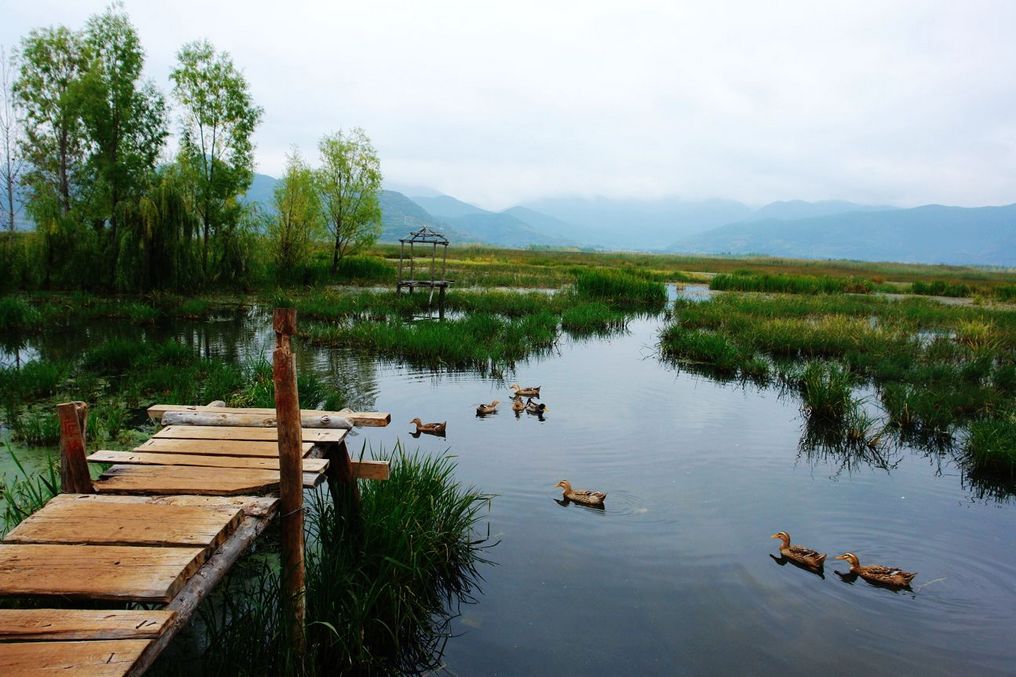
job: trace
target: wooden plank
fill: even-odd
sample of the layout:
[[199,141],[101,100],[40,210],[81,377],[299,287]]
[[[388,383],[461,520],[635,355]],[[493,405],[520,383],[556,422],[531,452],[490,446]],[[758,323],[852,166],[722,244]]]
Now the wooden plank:
[[[274,492],[278,490],[280,476],[278,471],[254,469],[214,468],[185,466],[143,465],[117,464],[106,470],[94,484],[96,490],[101,493],[152,494],[156,495],[179,494],[191,494],[211,496],[223,496]],[[303,473],[304,487],[316,487],[326,479],[322,472]]]
[[[162,415],[161,424],[165,426],[176,425],[221,426],[244,427],[277,427],[277,419],[275,415],[265,415],[253,413],[221,413],[186,411],[167,411]],[[303,428],[349,429],[354,426],[349,419],[340,416],[324,415],[307,415],[299,418],[299,425]]]
[[[211,411],[215,413],[242,413],[266,416],[274,416],[276,411],[272,408],[237,408],[160,404],[156,404],[148,408],[149,417],[156,421],[161,421],[163,414],[168,411]],[[364,427],[384,427],[390,423],[390,414],[386,412],[354,412],[347,409],[337,411],[313,410],[301,410],[301,416],[337,416],[347,418],[352,421],[354,425]]]
[[59,596],[100,600],[122,600],[167,603],[206,559],[205,548],[179,547],[14,544],[0,544],[0,595]]
[[148,545],[214,547],[221,543],[237,527],[243,516],[243,511],[236,507],[186,506],[167,504],[146,503],[131,505],[98,501],[54,500],[21,523],[3,539],[8,543],[52,543],[108,545]]
[[353,476],[358,479],[379,480],[387,480],[391,474],[388,461],[368,460],[354,460],[349,462],[352,468]]
[[127,639],[152,639],[157,638],[176,612],[163,610],[97,610],[75,609],[0,609],[0,641],[49,641]]
[[[143,452],[177,453],[188,454],[233,456],[242,457],[263,457],[278,458],[278,446],[276,441],[213,440],[175,439],[154,437],[135,448],[134,451]],[[313,442],[304,442],[303,446],[305,458],[314,446]]]
[[165,609],[176,612],[176,616],[166,626],[160,637],[149,645],[129,673],[130,677],[138,677],[148,669],[162,651],[173,639],[179,630],[186,626],[197,607],[224,577],[235,563],[247,550],[268,525],[277,510],[280,501],[276,498],[270,499],[255,499],[262,502],[271,500],[264,515],[247,517],[233,535],[209,559],[194,576],[190,578]]
[[127,674],[138,660],[144,650],[153,641],[142,639],[124,639],[120,640],[89,641],[9,643],[0,645],[0,675],[7,677],[42,677],[56,675],[73,675],[93,677],[118,677]]
[[[277,429],[273,428],[206,426],[175,425],[164,428],[155,434],[154,438],[230,440],[277,441]],[[302,437],[304,442],[319,443],[337,443],[343,440],[347,432],[343,429],[304,429]]]
[[[279,471],[279,457],[251,457],[209,456],[193,454],[131,452],[104,450],[100,450],[88,456],[88,460],[94,462],[156,465],[262,469]],[[324,472],[328,465],[328,459],[319,459],[303,458],[303,468],[304,472]]]
[[262,516],[273,513],[279,498],[270,496],[214,496],[180,495],[148,496],[77,494],[66,494],[54,497],[50,502],[65,500],[72,500],[82,502],[94,501],[106,504],[128,505],[161,504],[184,506],[204,506],[220,508],[234,507],[241,510],[246,516]]

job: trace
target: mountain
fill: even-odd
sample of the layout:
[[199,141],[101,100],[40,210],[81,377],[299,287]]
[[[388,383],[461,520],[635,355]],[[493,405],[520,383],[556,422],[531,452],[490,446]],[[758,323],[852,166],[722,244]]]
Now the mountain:
[[734,223],[678,240],[669,248],[674,251],[702,253],[752,254],[808,258],[828,258],[909,262],[1016,266],[1016,204],[997,207],[964,208],[935,205],[885,211],[861,211],[791,220],[767,219]]
[[382,190],[379,197],[382,214],[382,232],[379,240],[387,242],[394,242],[425,225],[446,235],[450,240],[459,242],[471,241],[467,235],[453,228],[449,228],[447,224],[436,218],[415,202],[401,193],[389,190]]
[[527,247],[532,245],[553,246],[566,246],[570,244],[568,241],[543,233],[537,228],[505,212],[484,212],[444,219],[454,228],[470,236],[473,241],[507,247]]
[[279,180],[267,175],[255,173],[251,185],[241,200],[245,203],[257,203],[264,209],[270,211],[274,211],[274,190]]
[[896,209],[895,207],[887,206],[863,205],[846,201],[836,200],[830,200],[811,202],[797,200],[772,202],[756,210],[746,221],[755,221],[771,219],[787,220],[826,216],[861,211],[887,211]]
[[684,201],[676,199],[643,200],[596,198],[548,198],[526,203],[521,206],[549,215],[562,222],[576,225],[555,234],[584,244],[619,249],[655,250],[664,248],[679,238],[749,217],[752,212],[751,208],[737,201],[725,200]]
[[464,216],[489,213],[488,211],[447,195],[425,196],[412,195],[411,199],[432,215],[438,218],[456,218]]

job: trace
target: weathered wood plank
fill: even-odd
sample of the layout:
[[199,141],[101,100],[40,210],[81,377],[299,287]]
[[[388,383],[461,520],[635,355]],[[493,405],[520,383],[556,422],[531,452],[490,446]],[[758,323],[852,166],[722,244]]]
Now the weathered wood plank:
[[206,559],[205,548],[176,547],[14,544],[0,544],[0,595],[59,596],[100,600],[122,600],[167,603]]
[[243,511],[236,507],[188,506],[148,503],[130,505],[100,501],[54,500],[21,523],[3,539],[8,543],[51,543],[109,545],[146,545],[212,547],[217,546],[237,527],[243,516]]
[[[174,425],[221,426],[242,427],[277,427],[277,416],[252,413],[221,413],[185,411],[168,411],[162,415],[161,424],[165,426]],[[349,419],[343,417],[330,415],[305,415],[300,418],[300,424],[301,428],[350,429],[354,426]]]
[[[235,456],[240,457],[263,457],[278,458],[278,446],[276,441],[217,440],[179,439],[153,437],[137,447],[133,451],[144,452],[177,453],[186,454]],[[314,442],[305,442],[303,447],[305,458],[314,446]]]
[[[258,494],[277,491],[280,479],[279,471],[255,469],[214,468],[187,466],[141,465],[117,464],[106,470],[94,484],[96,490],[101,493],[153,494],[159,495],[174,494],[191,494],[213,496],[224,496],[244,494]],[[316,487],[326,479],[322,472],[303,473],[304,487]]]
[[257,494],[276,490],[279,483],[279,473],[274,471],[251,469],[215,469],[182,466],[116,465],[108,469],[94,483],[95,489],[101,493],[170,494],[224,495]]
[[13,641],[99,640],[118,639],[152,639],[158,637],[167,623],[173,618],[175,612],[164,610],[96,610],[74,609],[0,609],[0,642]]
[[269,524],[279,505],[278,498],[261,498],[257,500],[266,504],[265,514],[246,518],[237,530],[186,583],[165,609],[177,612],[175,617],[166,626],[160,637],[149,645],[129,673],[130,677],[138,677],[147,670],[166,646],[171,642],[179,630],[185,627],[199,604],[215,587],[231,568]]
[[0,645],[0,675],[7,677],[51,677],[55,675],[76,675],[92,677],[117,677],[127,674],[145,649],[153,641],[144,639],[121,639],[123,640],[8,643]]
[[[218,413],[241,413],[265,416],[274,416],[276,411],[272,408],[242,408],[195,406],[184,405],[156,404],[148,409],[149,417],[156,421],[161,421],[163,414],[169,411],[210,411]],[[335,416],[347,418],[356,426],[367,427],[384,427],[390,423],[390,414],[386,412],[354,412],[347,409],[337,411],[313,410],[301,410],[301,416]]]
[[[277,428],[206,426],[174,425],[162,429],[152,437],[159,438],[229,440],[277,441]],[[319,443],[337,443],[343,440],[347,432],[343,429],[304,429],[302,437],[304,442]]]
[[358,479],[379,480],[387,480],[391,474],[388,461],[369,460],[365,459],[363,460],[354,460],[350,461],[353,477]]
[[220,508],[234,507],[241,510],[248,516],[262,516],[273,513],[279,498],[271,496],[208,496],[186,495],[136,496],[125,495],[65,494],[51,498],[50,503],[61,501],[98,502],[105,504],[132,505],[150,504],[188,506],[206,506]]
[[[260,469],[279,471],[279,457],[241,457],[169,453],[128,452],[122,451],[100,450],[88,456],[88,460],[94,462],[157,465]],[[324,472],[328,465],[328,460],[303,458],[303,472]]]

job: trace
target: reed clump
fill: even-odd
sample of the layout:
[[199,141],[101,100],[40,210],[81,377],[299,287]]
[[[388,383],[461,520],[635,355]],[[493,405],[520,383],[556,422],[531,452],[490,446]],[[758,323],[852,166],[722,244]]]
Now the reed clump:
[[606,269],[577,270],[575,287],[580,296],[605,302],[618,309],[633,310],[661,310],[666,302],[666,289],[662,282],[634,274],[630,271]]
[[569,307],[563,310],[561,317],[561,328],[574,336],[604,335],[623,330],[627,324],[625,315],[600,302],[584,302]]
[[[405,453],[399,445],[388,457],[392,465],[391,478],[385,482],[361,482],[362,500],[359,521],[319,490],[310,497],[306,522],[307,558],[306,563],[308,652],[302,665],[287,652],[278,571],[274,566],[259,566],[249,576],[234,575],[226,585],[227,593],[210,599],[200,611],[208,635],[189,673],[249,675],[280,674],[415,674],[439,668],[444,644],[450,636],[448,624],[462,601],[469,600],[480,580],[479,567],[487,562],[483,552],[491,545],[477,529],[491,498],[471,488],[463,487],[454,479],[455,463],[449,456],[427,456],[420,453]],[[168,674],[179,656],[166,656],[155,669]]]
[[1010,416],[1009,418],[989,419],[976,421],[971,424],[966,444],[966,448],[975,469],[979,471],[1016,478],[1016,417]]
[[735,271],[731,273],[716,274],[710,281],[710,289],[722,291],[730,291],[799,294],[837,294],[846,292],[857,293],[871,293],[877,286],[870,280],[853,277],[841,277],[760,273],[749,271]]

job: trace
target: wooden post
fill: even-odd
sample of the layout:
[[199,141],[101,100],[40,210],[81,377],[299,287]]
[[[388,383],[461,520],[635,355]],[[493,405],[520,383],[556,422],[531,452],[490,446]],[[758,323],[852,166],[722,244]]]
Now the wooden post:
[[60,443],[61,457],[60,472],[62,493],[95,493],[89,473],[85,449],[86,442],[85,438],[87,415],[87,404],[83,402],[70,402],[57,405],[60,428]]
[[356,475],[348,451],[347,444],[343,441],[336,445],[329,445],[330,449],[326,453],[326,457],[330,460],[326,473],[337,517],[345,520],[350,529],[350,533],[357,535],[361,526],[360,513],[360,493]]
[[296,332],[296,309],[277,308],[274,312],[273,324],[276,335],[276,347],[273,354],[273,367],[280,465],[280,512],[284,602],[289,613],[291,629],[290,645],[295,657],[301,661],[306,649],[305,624],[306,607],[305,590],[301,416],[294,359],[291,347],[291,338]]

